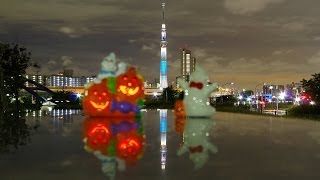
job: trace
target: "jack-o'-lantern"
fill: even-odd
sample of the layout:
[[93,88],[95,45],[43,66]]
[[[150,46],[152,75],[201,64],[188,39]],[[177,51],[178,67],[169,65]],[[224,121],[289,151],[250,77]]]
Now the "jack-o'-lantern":
[[110,108],[112,100],[114,97],[114,95],[110,93],[107,84],[108,79],[103,79],[100,84],[92,83],[91,83],[85,91],[84,97],[82,102],[83,108],[85,112],[88,116],[95,117],[100,117],[109,116],[111,115]]
[[118,90],[117,99],[119,101],[127,101],[136,104],[138,99],[143,99],[144,97],[144,92],[143,79],[140,74],[137,74],[135,68],[133,67],[131,67],[127,72],[120,75],[116,78],[117,84],[117,92]]
[[99,151],[103,154],[108,154],[107,148],[108,150],[109,143],[112,137],[111,127],[109,122],[105,119],[97,118],[87,118],[84,123],[83,126],[83,137],[85,145],[85,149],[89,151]]
[[117,137],[118,142],[117,145],[117,155],[120,159],[124,159],[129,165],[134,165],[139,158],[141,158],[143,152],[144,144],[144,140],[143,136],[138,134],[137,131],[132,131],[129,133],[119,133]]
[[185,128],[186,122],[186,118],[184,117],[176,117],[175,122],[175,131],[179,134],[183,134]]
[[184,100],[177,100],[175,103],[174,110],[175,108],[175,115],[178,117],[185,117],[186,115],[185,107],[183,101]]

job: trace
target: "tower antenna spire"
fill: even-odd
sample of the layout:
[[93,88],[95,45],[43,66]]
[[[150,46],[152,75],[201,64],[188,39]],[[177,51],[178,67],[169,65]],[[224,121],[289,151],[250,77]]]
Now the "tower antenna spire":
[[167,3],[163,2],[162,3],[162,11],[163,19],[163,23],[165,20],[165,4]]

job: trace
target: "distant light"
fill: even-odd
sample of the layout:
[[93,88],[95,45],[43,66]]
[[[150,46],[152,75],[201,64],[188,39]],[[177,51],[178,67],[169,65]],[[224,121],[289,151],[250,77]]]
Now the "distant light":
[[82,95],[79,93],[76,94],[77,98],[81,98]]
[[153,96],[157,96],[157,92],[153,92]]
[[310,105],[315,105],[315,102],[314,101],[310,101]]
[[300,97],[296,97],[295,100],[296,102],[300,102],[301,98]]
[[283,100],[284,99],[286,95],[285,92],[281,92],[279,96],[279,99]]
[[243,98],[243,96],[239,95],[238,98],[240,100],[244,99]]
[[251,101],[251,98],[249,97],[248,96],[247,101]]

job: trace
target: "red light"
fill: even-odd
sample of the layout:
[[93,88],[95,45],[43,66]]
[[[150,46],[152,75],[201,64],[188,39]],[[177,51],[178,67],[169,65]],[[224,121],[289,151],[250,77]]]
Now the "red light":
[[120,141],[117,148],[120,154],[120,157],[126,158],[131,157],[135,157],[141,152],[142,146],[141,142],[136,138],[134,137],[130,137],[126,139]]
[[132,80],[133,83],[137,82],[137,78],[135,77],[133,77]]

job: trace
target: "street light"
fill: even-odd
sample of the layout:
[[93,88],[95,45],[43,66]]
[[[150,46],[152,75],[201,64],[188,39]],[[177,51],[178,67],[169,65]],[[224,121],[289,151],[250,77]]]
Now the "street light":
[[256,100],[256,107],[257,111],[259,107],[259,102],[258,98],[259,96],[257,91],[257,87],[260,85],[266,85],[266,83],[260,83],[258,84],[257,84],[255,88]]
[[279,98],[280,100],[284,100],[284,99],[286,95],[285,92],[280,92],[279,96],[276,96],[276,101],[277,99],[276,104],[276,113],[274,114],[277,114],[279,109],[278,105],[279,103]]

